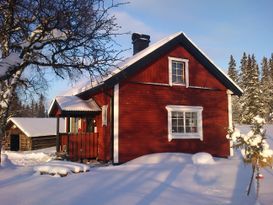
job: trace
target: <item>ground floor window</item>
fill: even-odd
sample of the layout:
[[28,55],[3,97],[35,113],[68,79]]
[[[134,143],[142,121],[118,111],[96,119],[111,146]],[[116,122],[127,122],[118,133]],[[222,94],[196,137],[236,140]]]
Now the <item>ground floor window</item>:
[[86,132],[94,132],[95,122],[94,124],[94,119],[92,118],[86,118]]
[[203,108],[199,106],[193,106],[167,105],[166,108],[168,112],[168,137],[170,142],[173,139],[198,139],[202,140],[203,138],[202,121],[202,112]]
[[81,130],[81,119],[76,117],[70,117],[69,122],[69,132],[72,133],[78,133],[79,131],[80,128]]
[[94,118],[90,117],[83,118],[75,117],[70,117],[69,119],[68,128],[68,132],[71,133],[88,132],[90,133],[95,131],[96,124]]

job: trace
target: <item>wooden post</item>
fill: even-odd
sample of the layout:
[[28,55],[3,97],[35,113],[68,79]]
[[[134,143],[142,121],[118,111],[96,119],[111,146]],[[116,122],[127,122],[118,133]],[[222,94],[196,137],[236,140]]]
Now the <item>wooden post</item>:
[[60,150],[60,137],[59,128],[59,124],[60,120],[58,115],[57,117],[57,121],[56,130],[56,152],[58,153]]
[[67,151],[66,155],[68,156],[65,156],[69,158],[69,153],[70,139],[69,133],[70,125],[70,117],[66,117],[66,129],[67,143],[66,153]]

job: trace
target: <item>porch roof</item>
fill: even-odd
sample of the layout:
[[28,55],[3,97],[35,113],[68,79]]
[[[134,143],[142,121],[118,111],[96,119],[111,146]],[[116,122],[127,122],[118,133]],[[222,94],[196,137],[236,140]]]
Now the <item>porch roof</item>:
[[78,112],[82,113],[89,112],[98,112],[102,110],[92,98],[88,100],[83,100],[77,96],[57,96],[52,102],[49,109],[49,115],[51,116],[54,109],[54,107],[56,104],[61,113],[65,113],[70,112],[68,113],[74,112]]

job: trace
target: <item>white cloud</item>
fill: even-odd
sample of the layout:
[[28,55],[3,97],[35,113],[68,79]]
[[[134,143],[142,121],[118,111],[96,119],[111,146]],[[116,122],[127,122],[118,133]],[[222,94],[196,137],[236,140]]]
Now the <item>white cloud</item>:
[[138,33],[146,34],[151,36],[151,41],[154,42],[159,40],[165,36],[166,36],[166,34],[155,30],[144,22],[123,11],[116,11],[112,13],[117,18],[117,22],[120,27],[121,25],[121,30],[119,31],[123,32]]

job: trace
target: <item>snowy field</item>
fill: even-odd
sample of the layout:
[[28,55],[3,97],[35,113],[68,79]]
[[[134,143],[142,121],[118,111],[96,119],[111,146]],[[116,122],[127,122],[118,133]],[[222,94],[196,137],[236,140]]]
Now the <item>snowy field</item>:
[[[82,172],[75,175],[74,170],[83,171],[87,167],[73,163],[65,163],[52,161],[53,149],[48,149],[34,152],[26,152],[22,153],[6,152],[12,163],[4,166],[0,167],[0,205],[51,205],[55,204],[78,205],[90,204],[95,205],[149,205],[153,204],[158,205],[172,205],[176,204],[183,205],[220,205],[224,204],[241,205],[252,205],[256,204],[267,205],[273,204],[273,173],[271,169],[267,169],[262,171],[265,176],[261,183],[261,192],[258,204],[255,198],[255,188],[252,189],[251,196],[246,196],[246,192],[251,172],[250,166],[242,164],[239,156],[232,157],[231,159],[213,158],[204,153],[194,155],[178,153],[168,153],[154,154],[141,157],[119,166],[97,167],[90,168],[90,172]],[[55,177],[48,175],[41,175],[36,167],[46,167],[51,168],[60,164],[72,171],[65,177]],[[272,147],[273,131],[273,126],[267,129],[268,141]],[[248,129],[244,125],[239,128],[245,133]]]

